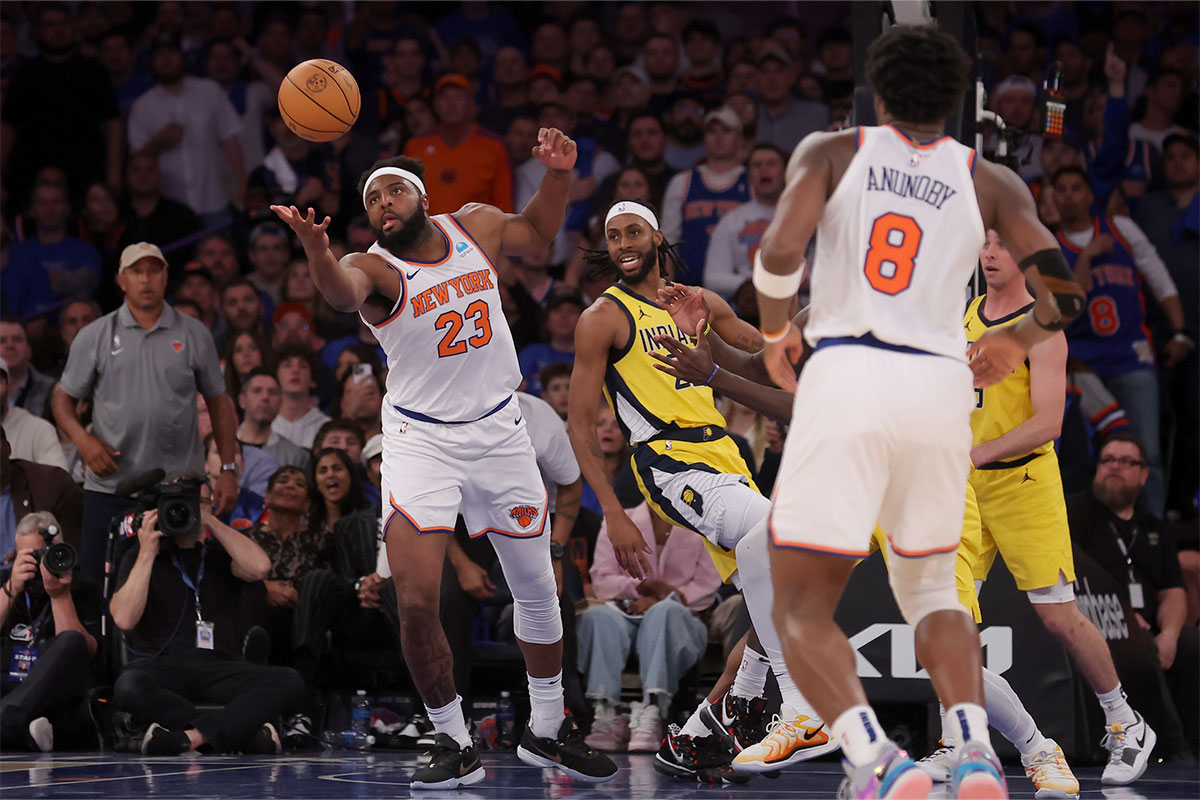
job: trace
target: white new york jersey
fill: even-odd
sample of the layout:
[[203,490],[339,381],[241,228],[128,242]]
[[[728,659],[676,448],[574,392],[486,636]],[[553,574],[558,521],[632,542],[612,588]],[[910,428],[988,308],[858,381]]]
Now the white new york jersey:
[[383,258],[402,277],[402,294],[386,320],[370,327],[387,356],[388,370],[385,405],[409,416],[443,422],[467,422],[483,417],[510,398],[520,383],[521,377],[512,336],[501,306],[495,270],[487,255],[450,214],[434,216],[431,220],[446,241],[446,256],[431,264],[400,259],[376,243],[367,251]]
[[828,202],[818,228],[814,271],[811,277],[811,312],[804,334],[812,345],[823,339],[871,335],[882,342],[965,360],[966,340],[961,322],[965,287],[972,274],[985,236],[973,182],[974,151],[947,136],[930,143],[914,143],[892,126],[858,128],[858,149]]

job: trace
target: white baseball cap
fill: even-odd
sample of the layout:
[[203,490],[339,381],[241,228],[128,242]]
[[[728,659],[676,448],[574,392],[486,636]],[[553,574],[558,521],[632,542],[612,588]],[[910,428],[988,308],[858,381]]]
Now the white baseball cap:
[[139,242],[128,246],[121,252],[118,274],[141,259],[148,257],[158,259],[166,268],[167,262],[160,248],[156,245],[146,242]]
[[369,439],[362,449],[362,459],[364,464],[368,464],[371,459],[382,455],[383,439],[381,434],[376,434]]

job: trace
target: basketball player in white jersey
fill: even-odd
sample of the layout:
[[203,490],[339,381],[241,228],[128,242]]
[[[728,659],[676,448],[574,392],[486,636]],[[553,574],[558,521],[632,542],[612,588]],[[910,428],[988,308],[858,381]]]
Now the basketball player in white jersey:
[[404,157],[377,162],[359,185],[376,241],[367,251],[335,259],[328,247],[328,218],[317,225],[313,211],[272,206],[303,242],[315,284],[334,309],[359,312],[387,354],[389,372],[383,410],[383,489],[386,551],[398,596],[403,654],[437,734],[431,760],[412,774],[412,789],[440,789],[476,784],[485,772],[471,743],[452,677],[451,653],[438,618],[438,600],[447,535],[452,535],[460,509],[471,535],[490,537],[514,597],[514,630],[526,661],[532,716],[517,752],[523,762],[557,769],[580,781],[601,782],[616,776],[613,761],[589,749],[563,709],[561,620],[551,560],[546,496],[520,409],[513,395],[521,380],[513,341],[502,310],[495,264],[500,255],[531,255],[545,251],[562,225],[577,147],[559,130],[542,128],[532,155],[549,167],[538,191],[520,214],[508,214],[486,204],[468,204],[455,213],[429,217],[421,161]]
[[[915,633],[916,653],[959,732],[952,791],[957,797],[1006,797],[1007,787],[989,743],[977,629],[955,594],[955,561],[962,531],[963,488],[970,466],[972,386],[997,382],[1023,360],[1030,347],[1059,330],[1082,311],[1083,292],[1073,279],[1052,235],[1039,223],[1030,193],[1016,174],[976,159],[974,152],[944,135],[946,120],[964,97],[970,63],[955,39],[931,26],[901,26],[882,35],[869,47],[867,70],[880,126],[809,136],[798,146],[789,164],[787,185],[761,247],[754,274],[765,341],[764,363],[777,384],[795,392],[793,420],[776,485],[771,518],[774,614],[790,672],[823,719],[830,720],[845,757],[844,797],[926,796],[931,779],[884,735],[855,674],[853,650],[832,617],[856,560],[866,555],[876,520],[889,535],[890,580],[898,606]],[[963,294],[987,227],[998,231],[1018,261],[1036,297],[1032,313],[1019,324],[987,332],[968,350],[961,322]],[[815,231],[818,236],[810,315],[803,334],[790,321],[790,307],[800,284],[803,253]],[[794,366],[806,341],[814,348],[797,385]]]

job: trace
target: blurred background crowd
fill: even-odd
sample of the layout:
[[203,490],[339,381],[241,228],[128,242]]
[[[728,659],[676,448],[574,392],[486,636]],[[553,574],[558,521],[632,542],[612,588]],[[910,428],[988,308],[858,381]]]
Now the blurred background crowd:
[[[334,568],[336,531],[355,525],[372,533],[379,516],[380,415],[386,366],[368,327],[328,306],[314,287],[301,249],[267,206],[289,203],[330,216],[333,253],[363,251],[375,241],[355,186],[376,158],[405,154],[424,161],[431,214],[452,212],[471,200],[519,211],[536,190],[545,168],[530,156],[540,127],[558,127],[577,141],[579,154],[564,228],[544,257],[498,264],[526,391],[565,419],[576,322],[609,281],[586,271],[580,247],[603,247],[602,217],[614,197],[642,199],[661,210],[662,227],[690,268],[676,279],[723,294],[742,317],[757,322],[750,263],[783,189],[787,157],[804,135],[851,125],[856,79],[849,2],[649,3],[113,2],[9,2],[0,11],[0,288],[0,413],[11,458],[56,468],[90,495],[113,492],[89,481],[93,444],[51,411],[53,391],[83,330],[124,306],[117,280],[122,250],[140,241],[155,244],[166,267],[165,301],[209,330],[224,386],[130,399],[129,409],[194,402],[210,479],[222,476],[210,401],[228,402],[236,412],[238,504],[225,521],[253,533],[272,557],[267,603],[292,610],[306,572]],[[1197,12],[1194,2],[992,2],[972,4],[988,106],[1007,122],[1010,157],[1067,251],[1096,259],[1124,249],[1144,298],[1142,317],[1111,322],[1143,337],[1133,360],[1095,349],[1071,362],[1061,458],[1068,493],[1091,486],[1098,437],[1125,429],[1143,441],[1151,477],[1140,497],[1149,514],[1175,524],[1177,548],[1195,551],[1198,472],[1198,301],[1200,297]],[[291,66],[318,56],[347,66],[361,88],[361,114],[351,132],[325,145],[301,140],[282,124],[274,97]],[[785,431],[750,410],[722,400],[730,432],[740,436],[759,486],[769,493]],[[610,560],[594,554],[603,523],[593,494],[583,486],[575,596],[615,591]],[[69,540],[89,548],[88,498],[52,508],[21,506],[6,478],[0,513],[0,554],[13,559],[16,523],[26,511],[55,510]],[[486,573],[493,559],[465,542],[446,565],[472,613],[498,590]],[[1042,136],[1043,84],[1056,81],[1067,108],[1063,135]],[[621,434],[610,414],[600,416],[600,441],[615,476],[627,469]],[[710,615],[720,582],[708,563],[703,590],[686,594],[694,613]],[[92,431],[100,399],[70,395],[82,430]],[[369,552],[341,574],[355,589],[374,572]],[[363,608],[378,609],[378,586],[368,581]],[[549,483],[569,488],[579,479],[567,467]],[[124,460],[122,476],[159,465]],[[989,128],[984,149],[996,151],[1002,138]],[[104,352],[111,342],[93,335],[82,340]],[[642,515],[648,542],[657,534],[648,514]],[[466,645],[492,634],[466,630]],[[1086,245],[1071,240],[1096,228]]]

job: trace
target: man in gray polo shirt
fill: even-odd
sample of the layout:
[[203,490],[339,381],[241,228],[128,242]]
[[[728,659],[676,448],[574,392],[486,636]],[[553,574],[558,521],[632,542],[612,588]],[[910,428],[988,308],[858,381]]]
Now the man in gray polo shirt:
[[[132,503],[113,494],[118,481],[160,467],[169,478],[185,473],[204,475],[204,453],[198,431],[196,392],[204,394],[223,465],[214,493],[214,505],[220,514],[232,509],[238,494],[234,459],[237,423],[232,403],[224,393],[224,383],[212,337],[200,322],[177,312],[164,302],[168,266],[158,246],[142,242],[128,246],[121,255],[117,280],[126,297],[123,306],[81,329],[71,346],[66,366],[51,403],[58,426],[71,437],[87,467],[81,542],[81,572],[96,581],[102,574],[108,525],[113,516],[130,512]],[[75,401],[90,397],[93,402],[93,433],[84,430],[75,412]]]

